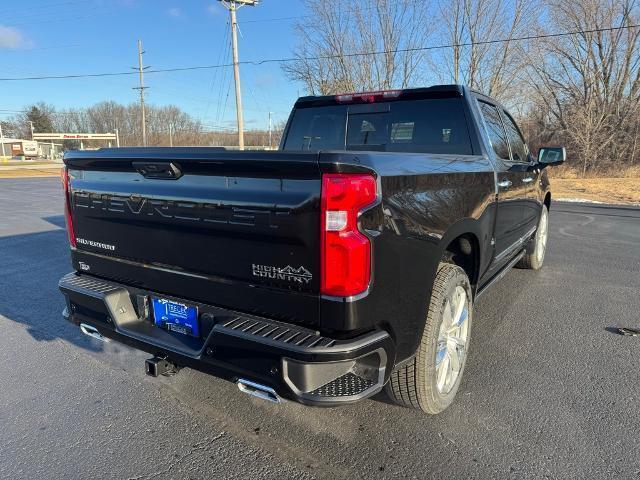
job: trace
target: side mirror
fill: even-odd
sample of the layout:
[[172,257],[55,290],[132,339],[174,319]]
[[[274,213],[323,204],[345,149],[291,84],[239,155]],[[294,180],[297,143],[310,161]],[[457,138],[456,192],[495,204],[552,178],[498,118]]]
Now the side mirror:
[[566,158],[566,151],[564,147],[540,147],[538,154],[538,163],[542,166],[552,166],[559,165],[565,162]]

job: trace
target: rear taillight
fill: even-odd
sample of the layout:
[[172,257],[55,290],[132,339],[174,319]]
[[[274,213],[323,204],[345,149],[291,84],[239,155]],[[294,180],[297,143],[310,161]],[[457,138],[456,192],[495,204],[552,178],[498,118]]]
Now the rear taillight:
[[67,167],[63,167],[61,171],[61,179],[64,192],[65,200],[65,218],[69,241],[71,246],[75,248],[77,246],[75,233],[74,231],[72,215],[71,210],[71,206],[70,187],[69,176]]
[[371,241],[358,228],[358,217],[361,211],[376,200],[376,180],[372,175],[352,174],[322,174],[321,216],[321,294],[341,297],[357,295],[366,291],[369,286],[371,275]]

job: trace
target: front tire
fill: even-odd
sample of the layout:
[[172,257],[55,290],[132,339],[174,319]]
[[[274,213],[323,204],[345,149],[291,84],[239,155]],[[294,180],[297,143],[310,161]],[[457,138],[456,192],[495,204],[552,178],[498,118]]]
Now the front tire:
[[420,409],[429,414],[437,414],[447,408],[453,401],[458,390],[466,362],[470,338],[473,308],[470,282],[464,270],[456,265],[441,263],[438,268],[433,288],[425,326],[416,355],[407,363],[394,369],[386,388],[387,394],[399,405]]
[[542,268],[546,252],[548,236],[548,209],[546,205],[543,205],[538,225],[534,236],[528,243],[525,254],[516,266],[519,268],[538,270]]

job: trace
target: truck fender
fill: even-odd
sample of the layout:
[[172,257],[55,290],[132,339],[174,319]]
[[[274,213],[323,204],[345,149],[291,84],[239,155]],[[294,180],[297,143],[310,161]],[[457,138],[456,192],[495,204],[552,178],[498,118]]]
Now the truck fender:
[[449,247],[455,239],[464,235],[472,238],[474,251],[474,261],[473,265],[461,265],[466,270],[475,291],[475,289],[479,273],[483,267],[483,262],[489,257],[486,246],[490,247],[491,233],[491,228],[485,228],[491,224],[487,223],[485,226],[481,220],[466,217],[462,219],[450,226],[442,237],[439,243],[439,248],[440,258],[444,258]]

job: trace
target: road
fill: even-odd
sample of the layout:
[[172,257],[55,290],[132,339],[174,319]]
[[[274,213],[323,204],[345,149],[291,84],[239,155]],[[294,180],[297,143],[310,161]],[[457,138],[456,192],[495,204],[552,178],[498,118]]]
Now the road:
[[116,344],[103,344],[84,336],[61,318],[63,302],[56,283],[70,268],[58,179],[0,180],[0,464],[0,478],[133,478],[578,478],[640,478],[640,389],[639,378],[640,338],[619,336],[606,329],[614,325],[640,326],[640,209],[555,203],[552,208],[550,242],[545,267],[539,272],[513,270],[481,299],[477,306],[469,362],[457,402],[440,416],[430,417],[389,404],[383,395],[351,406],[322,410],[289,403],[279,406],[241,395],[233,384],[186,369],[174,377],[153,379],[144,375],[143,362],[147,355]]

